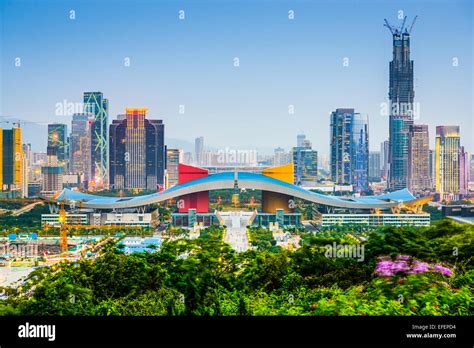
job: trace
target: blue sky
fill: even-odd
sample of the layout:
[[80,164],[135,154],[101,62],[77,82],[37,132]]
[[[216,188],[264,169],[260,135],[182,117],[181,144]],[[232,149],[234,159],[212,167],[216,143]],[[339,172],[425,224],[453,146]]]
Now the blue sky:
[[[84,91],[102,91],[109,100],[111,120],[127,107],[149,107],[149,118],[162,118],[166,123],[166,137],[191,141],[202,134],[207,145],[219,148],[245,148],[268,152],[279,146],[287,149],[295,145],[297,133],[304,132],[322,154],[329,153],[329,113],[339,107],[353,107],[359,112],[369,114],[370,149],[379,149],[379,144],[388,137],[388,117],[380,115],[380,104],[388,100],[388,66],[392,53],[390,32],[382,26],[384,17],[394,24],[401,24],[397,17],[399,9],[405,12],[410,22],[415,14],[419,16],[412,35],[412,58],[415,62],[415,101],[420,104],[421,116],[417,122],[429,124],[432,144],[436,125],[457,124],[461,125],[462,142],[469,151],[474,151],[473,73],[472,64],[473,36],[473,6],[470,0],[396,1],[379,0],[337,1],[192,0],[188,1],[99,1],[1,0],[1,83],[0,114],[41,123],[54,121],[70,123],[70,116],[55,114],[57,102],[80,102]],[[46,134],[30,134],[28,140],[38,150],[44,150]],[[296,12],[294,20],[288,20],[288,10]],[[178,18],[179,10],[185,10],[185,21]],[[294,105],[295,114],[288,114],[288,105]],[[233,66],[235,56],[240,59],[240,67]],[[16,57],[21,58],[21,67],[15,67]],[[126,57],[130,58],[130,68],[123,65]],[[344,57],[349,58],[349,66],[343,67]],[[75,11],[75,20],[69,19],[71,9]],[[459,66],[453,67],[453,58],[458,58]],[[179,113],[179,105],[184,105],[184,114]]]

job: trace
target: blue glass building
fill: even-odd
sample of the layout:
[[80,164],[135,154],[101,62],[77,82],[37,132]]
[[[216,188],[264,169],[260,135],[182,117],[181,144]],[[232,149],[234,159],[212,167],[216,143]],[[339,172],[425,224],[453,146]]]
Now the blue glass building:
[[352,153],[353,180],[354,190],[355,192],[367,191],[369,187],[368,184],[369,154],[368,121],[368,116],[358,113],[354,113],[353,117],[351,149]]
[[69,154],[69,148],[67,130],[67,124],[51,123],[53,124],[48,124],[48,140],[47,145],[51,147],[57,147],[57,157],[59,161],[64,162],[68,160]]
[[103,98],[103,94],[100,92],[85,92],[83,97],[84,103],[84,113],[90,114],[92,119],[91,130],[90,167],[92,179],[96,187],[103,187],[107,181],[108,155],[108,112],[109,106],[108,99]]
[[355,113],[354,109],[337,109],[331,114],[330,131],[331,136],[330,140],[331,172],[332,179],[336,184],[343,185],[353,185],[353,190],[359,192],[368,190],[368,161],[369,157],[368,134],[368,117],[359,113]]
[[309,140],[304,140],[301,146],[297,146],[292,149],[292,153],[294,168],[294,176],[295,184],[300,185],[316,181],[318,176],[318,155],[317,151],[312,149],[311,142],[310,144]]

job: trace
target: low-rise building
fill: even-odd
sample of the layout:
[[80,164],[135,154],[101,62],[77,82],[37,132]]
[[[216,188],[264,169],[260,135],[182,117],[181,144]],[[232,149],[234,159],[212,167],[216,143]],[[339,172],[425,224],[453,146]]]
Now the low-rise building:
[[322,214],[322,226],[327,227],[337,225],[354,225],[377,226],[405,226],[409,225],[414,226],[430,226],[430,214]]

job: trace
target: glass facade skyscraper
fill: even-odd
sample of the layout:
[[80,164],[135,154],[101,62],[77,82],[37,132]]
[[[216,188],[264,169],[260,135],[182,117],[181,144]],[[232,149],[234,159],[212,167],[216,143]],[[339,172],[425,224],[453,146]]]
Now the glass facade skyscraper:
[[353,109],[338,109],[331,113],[330,134],[331,177],[336,184],[343,185],[353,185],[353,189],[358,192],[368,190],[369,152],[368,116],[355,113]]
[[294,176],[295,184],[302,185],[306,182],[314,182],[317,180],[318,172],[318,154],[316,150],[312,150],[311,144],[308,140],[304,140],[301,146],[294,147],[292,151],[293,160],[294,168]]
[[427,190],[431,188],[430,179],[429,154],[429,136],[428,125],[411,125],[409,128],[409,134],[408,141],[409,145],[408,154],[408,187],[410,191],[417,192]]
[[408,149],[409,129],[413,122],[410,116],[404,115],[391,115],[389,123],[389,177],[388,188],[392,190],[400,190],[408,187]]
[[164,125],[162,120],[152,120],[146,119],[147,109],[141,108],[126,108],[126,118],[122,120],[114,120],[110,127],[109,137],[110,145],[110,187],[113,189],[141,189],[156,190],[164,187],[164,178],[166,162],[166,150],[164,144]]
[[341,185],[352,185],[352,179],[351,148],[351,142],[352,124],[354,109],[338,109],[331,114],[330,131],[330,139],[331,173],[332,181]]
[[389,65],[389,97],[392,115],[408,115],[413,117],[414,86],[413,79],[414,62],[410,58],[410,35],[406,30],[405,32],[396,30],[396,31],[392,33],[393,41],[393,58]]
[[90,180],[90,147],[91,143],[90,136],[91,134],[90,129],[93,121],[89,120],[89,114],[80,113],[78,114],[73,114],[71,124],[70,147],[70,172],[83,175],[84,182]]
[[435,144],[436,158],[436,191],[442,196],[446,194],[458,194],[460,190],[460,139],[459,126],[436,126],[436,140]]
[[47,145],[51,147],[56,147],[57,158],[62,164],[66,164],[69,158],[69,148],[67,130],[67,124],[52,123],[54,124],[48,124],[48,140]]
[[366,114],[354,113],[352,131],[352,145],[351,154],[353,165],[353,179],[354,191],[359,192],[368,191],[368,176],[369,144],[368,121],[368,117]]
[[91,115],[93,122],[91,125],[91,147],[90,151],[91,171],[92,176],[91,181],[95,187],[102,187],[107,186],[108,150],[108,112],[109,106],[108,99],[103,98],[102,92],[84,92],[84,113]]

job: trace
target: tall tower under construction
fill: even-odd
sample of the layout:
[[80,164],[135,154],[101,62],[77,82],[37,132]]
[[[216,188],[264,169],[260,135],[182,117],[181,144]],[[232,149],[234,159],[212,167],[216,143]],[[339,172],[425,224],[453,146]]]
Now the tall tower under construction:
[[409,128],[413,123],[414,103],[414,85],[413,78],[414,64],[410,57],[410,35],[417,17],[414,18],[410,28],[405,27],[406,16],[400,28],[391,25],[385,19],[385,26],[390,30],[393,40],[393,58],[389,65],[389,108],[390,112],[389,117],[389,170],[388,189],[395,190],[406,188],[408,183],[408,144]]

